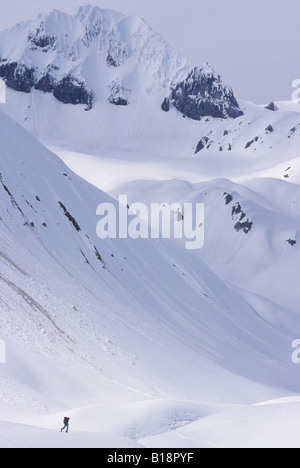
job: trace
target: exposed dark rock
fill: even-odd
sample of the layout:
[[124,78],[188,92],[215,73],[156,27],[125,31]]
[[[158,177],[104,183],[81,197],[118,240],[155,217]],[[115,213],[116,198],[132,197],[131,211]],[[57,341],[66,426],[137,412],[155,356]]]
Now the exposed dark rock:
[[66,208],[61,201],[60,203],[59,201],[59,205],[62,209],[65,215],[72,225],[73,225],[77,232],[80,232],[81,230],[80,226],[79,225],[75,219]]
[[271,102],[264,108],[271,111],[275,111],[275,112],[279,110],[278,106],[276,105],[274,101]]
[[26,197],[22,196],[25,200],[25,201],[30,208],[36,213],[38,213],[36,211],[30,202],[26,199],[24,198]]
[[[239,231],[243,231],[247,235],[251,230],[253,226],[253,224],[242,209],[242,208],[239,202],[233,206],[232,211],[232,217],[235,221],[238,218],[238,220],[234,226],[234,230],[235,228],[239,233]],[[240,214],[239,218],[238,217]]]
[[202,150],[206,147],[207,147],[208,141],[209,143],[209,138],[207,137],[203,137],[199,142],[197,145],[195,152],[195,154],[199,153]]
[[40,78],[40,80],[35,84],[34,88],[38,90],[42,91],[45,93],[52,93],[54,89],[55,86],[54,79],[48,72],[47,74]]
[[119,66],[117,61],[114,59],[110,53],[108,53],[106,60],[108,66],[114,67],[118,67]]
[[297,241],[292,239],[288,239],[286,242],[293,247],[294,246],[297,244]]
[[228,205],[233,201],[233,199],[232,195],[229,194],[225,192],[223,196],[224,196],[225,200],[225,204]]
[[31,46],[31,50],[35,50],[38,48],[42,49],[46,49],[48,50],[53,47],[57,39],[57,38],[46,33],[45,26],[44,22],[41,22],[40,26],[34,31],[29,33],[27,40],[30,44]]
[[271,124],[269,125],[268,126],[265,130],[267,133],[273,133],[274,131],[274,129],[272,125]]
[[125,99],[121,97],[112,97],[112,95],[109,99],[109,102],[117,106],[128,106],[129,104],[129,102]]
[[108,50],[106,58],[106,62],[109,67],[113,67],[115,68],[119,67],[124,64],[127,59],[129,55],[129,48],[127,42],[124,42],[122,38],[122,34],[119,33],[117,29],[113,29],[109,36],[109,43]]
[[170,102],[169,98],[165,98],[162,104],[161,109],[165,112],[169,112],[170,108]]
[[93,99],[93,95],[86,87],[84,83],[75,78],[68,75],[61,80],[55,87],[53,91],[54,96],[61,102],[65,104],[74,104],[72,105],[82,104],[87,106],[85,110],[90,110],[92,107]]
[[11,202],[14,208],[18,209],[22,216],[24,216],[24,214],[22,210],[18,204],[14,197],[6,185],[4,184],[2,175],[0,172],[0,183],[1,183],[3,188],[10,198],[11,200]]
[[35,81],[35,71],[32,67],[31,69],[27,68],[23,65],[20,65],[16,62],[9,62],[3,63],[0,66],[0,77],[3,78],[7,86],[8,87],[17,91],[28,93],[30,93],[31,89],[34,85]]
[[244,114],[240,108],[231,88],[223,84],[220,77],[215,75],[212,69],[195,67],[188,75],[186,79],[182,82],[173,84],[171,88],[170,101],[179,112],[188,117],[195,120],[200,120],[204,116],[209,116],[217,118],[236,118]]
[[244,233],[247,234],[250,232],[253,226],[253,222],[250,222],[249,218],[248,220],[243,223],[239,222],[233,227],[238,231],[243,230]]
[[61,102],[68,104],[81,104],[86,105],[86,110],[90,110],[92,108],[93,98],[92,92],[88,90],[85,84],[76,78],[69,75],[65,77],[58,83],[56,83],[53,77],[49,72],[37,79],[34,68],[28,68],[15,62],[7,62],[2,60],[0,64],[0,77],[4,79],[7,87],[21,92],[30,93],[33,87],[46,93],[52,93]]
[[288,135],[288,138],[292,138],[290,137],[295,134],[296,130],[297,130],[296,127],[293,127],[290,131]]
[[233,206],[232,211],[232,216],[242,213],[242,209],[240,203],[237,203],[237,204]]
[[46,36],[48,35],[40,36],[39,38],[38,34],[34,37],[29,37],[28,40],[37,47],[42,48],[51,48],[54,44],[56,42],[56,38],[52,36]]
[[118,106],[125,106],[129,105],[129,101],[127,97],[127,95],[131,92],[129,89],[125,88],[120,84],[118,80],[114,80],[108,87],[110,94],[109,99],[108,99],[111,104]]
[[256,138],[248,142],[247,143],[245,147],[245,149],[247,149],[252,146],[252,144],[258,141],[259,139],[258,137],[254,137]]
[[94,252],[96,256],[97,260],[98,259],[104,266],[105,264],[99,252],[95,246],[94,247]]

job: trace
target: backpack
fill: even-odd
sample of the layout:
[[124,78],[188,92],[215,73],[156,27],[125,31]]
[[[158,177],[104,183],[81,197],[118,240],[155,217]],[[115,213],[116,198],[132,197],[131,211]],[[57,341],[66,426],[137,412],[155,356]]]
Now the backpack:
[[64,424],[69,424],[69,422],[70,418],[65,417],[64,420]]

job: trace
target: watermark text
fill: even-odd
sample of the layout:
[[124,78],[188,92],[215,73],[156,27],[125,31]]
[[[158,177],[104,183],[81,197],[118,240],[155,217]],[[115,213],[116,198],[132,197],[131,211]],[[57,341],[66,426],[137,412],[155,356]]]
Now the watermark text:
[[204,218],[205,212],[203,203],[187,203],[183,204],[176,202],[172,204],[166,203],[151,203],[150,207],[143,203],[132,203],[129,208],[127,195],[119,195],[119,207],[111,203],[103,203],[98,206],[96,213],[100,218],[97,224],[97,234],[100,239],[104,239],[108,238],[113,239],[150,239],[184,239],[186,250],[197,250],[202,248],[204,244]]
[[293,93],[292,94],[292,100],[295,104],[296,103],[300,102],[300,79],[295,79],[292,83],[292,88],[294,88],[295,89]]
[[6,344],[4,340],[0,339],[0,364],[6,364]]
[[3,79],[1,77],[0,80],[0,104],[5,104],[6,102],[6,85]]

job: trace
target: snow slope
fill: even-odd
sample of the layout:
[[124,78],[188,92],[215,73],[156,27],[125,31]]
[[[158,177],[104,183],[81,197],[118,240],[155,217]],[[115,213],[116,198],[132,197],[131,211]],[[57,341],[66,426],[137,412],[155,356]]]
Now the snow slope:
[[[97,203],[112,199],[75,175],[59,160],[10,119],[1,114],[0,136],[1,148],[1,337],[7,344],[7,365],[1,365],[1,424],[5,431],[7,423],[28,424],[56,429],[64,413],[74,414],[74,427],[95,430],[92,414],[95,419],[97,432],[132,440],[174,429],[220,409],[220,405],[232,403],[252,403],[298,391],[298,379],[287,356],[294,330],[288,326],[285,330],[258,314],[241,296],[230,289],[196,256],[178,248],[169,241],[116,240],[98,241],[95,231]],[[20,440],[8,441],[7,434],[0,438],[2,445],[18,445]],[[44,445],[40,435],[35,444]],[[17,430],[24,432],[23,426]]]
[[297,419],[295,415],[299,414],[299,397],[286,398],[262,403],[258,405],[237,408],[228,410],[206,418],[183,429],[179,429],[163,436],[146,438],[141,441],[146,447],[155,447],[198,448],[299,448],[299,440],[297,428]]
[[[299,246],[299,208],[300,161],[298,154],[298,134],[287,132],[292,118],[295,123],[299,115],[285,108],[293,108],[294,104],[278,103],[279,111],[275,113],[252,106],[251,113],[246,112],[243,132],[240,137],[249,142],[255,133],[252,128],[251,119],[256,120],[266,128],[271,116],[274,128],[278,129],[275,122],[288,122],[283,132],[265,134],[273,148],[255,151],[256,142],[247,150],[240,144],[240,151],[222,152],[208,148],[195,156],[188,150],[189,138],[166,142],[158,139],[146,145],[136,142],[117,148],[102,147],[84,154],[63,148],[53,147],[54,151],[73,169],[95,185],[103,188],[116,198],[121,194],[127,194],[129,204],[139,201],[149,205],[155,202],[201,202],[205,203],[205,247],[194,255],[206,263],[237,295],[245,300],[262,319],[281,331],[288,329],[295,340],[299,335],[299,291],[298,286]],[[292,398],[274,405],[249,406],[225,410],[204,418],[199,423],[161,435],[140,439],[141,443],[148,447],[295,447],[299,446],[296,429],[298,414],[297,400]],[[281,352],[286,365],[290,367],[295,379],[299,382],[298,367],[291,363],[291,340]],[[237,224],[245,222],[254,223],[248,233],[236,228]],[[246,373],[251,372],[251,366],[246,359]],[[273,346],[278,347],[278,341],[272,339]],[[178,251],[182,250],[184,245],[178,244]]]

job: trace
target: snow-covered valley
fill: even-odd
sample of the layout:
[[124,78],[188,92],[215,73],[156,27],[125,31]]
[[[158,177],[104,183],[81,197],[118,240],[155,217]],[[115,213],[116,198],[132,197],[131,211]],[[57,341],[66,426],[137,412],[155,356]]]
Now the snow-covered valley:
[[[300,176],[300,104],[279,101],[274,111],[250,103],[233,101],[234,96],[207,64],[194,80],[218,90],[212,99],[195,92],[187,115],[178,98],[189,86],[195,66],[174,51],[141,20],[99,10],[82,9],[75,19],[58,12],[0,35],[0,54],[6,64],[21,61],[27,70],[51,70],[53,88],[44,91],[33,81],[29,90],[17,89],[27,76],[14,72],[15,82],[3,67],[2,76],[10,81],[0,115],[0,338],[6,345],[6,364],[0,364],[0,447],[190,447],[297,446],[296,425],[299,410],[300,368],[292,362],[292,342],[300,337],[298,270],[299,266]],[[199,251],[187,251],[181,239],[98,239],[96,207],[101,203],[113,204],[119,212],[118,197],[122,194],[127,194],[129,207],[134,203],[203,203],[205,207],[205,246]],[[93,90],[93,105],[87,110],[88,102],[63,102],[58,97],[66,73]],[[71,418],[70,434],[58,433],[65,415]],[[221,109],[222,117],[194,115],[208,107],[212,114]],[[162,103],[168,95],[170,109],[162,109]],[[103,83],[98,82],[96,66],[101,70]],[[236,112],[234,119],[225,113]],[[177,88],[172,80],[177,75]]]

